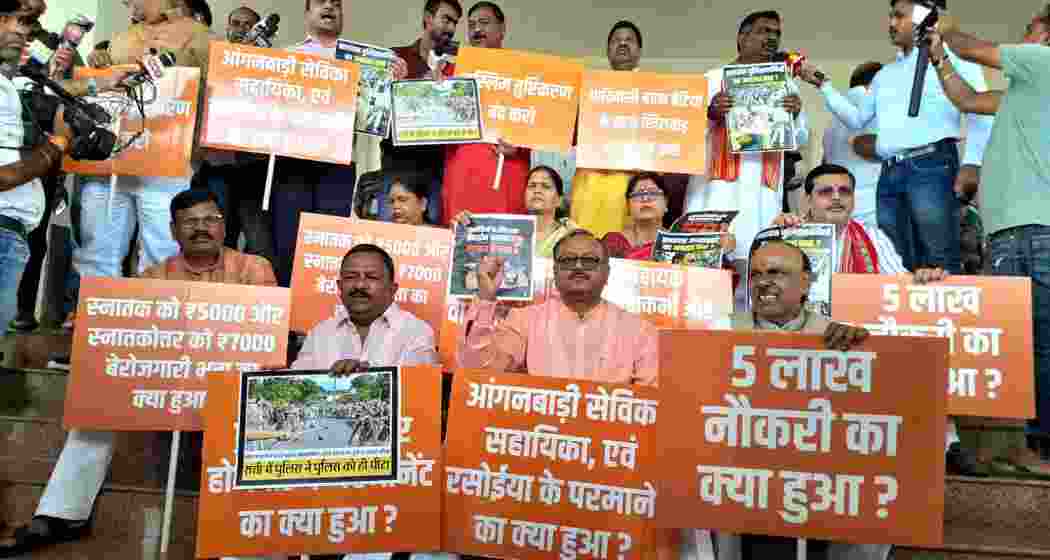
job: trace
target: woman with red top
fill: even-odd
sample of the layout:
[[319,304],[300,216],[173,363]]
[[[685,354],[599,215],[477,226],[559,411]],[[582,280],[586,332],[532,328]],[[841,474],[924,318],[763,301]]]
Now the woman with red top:
[[652,256],[652,249],[658,233],[662,226],[664,217],[667,212],[668,198],[662,178],[657,173],[643,172],[631,178],[628,183],[626,194],[631,223],[623,232],[609,232],[601,239],[611,257],[638,260],[650,260]]

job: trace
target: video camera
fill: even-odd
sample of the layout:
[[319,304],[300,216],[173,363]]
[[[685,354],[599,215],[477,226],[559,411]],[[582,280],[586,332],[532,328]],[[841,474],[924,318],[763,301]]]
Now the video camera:
[[[108,159],[113,155],[117,140],[116,135],[107,128],[112,119],[109,113],[101,106],[78,99],[66,92],[56,83],[46,76],[46,72],[32,66],[23,66],[20,73],[34,82],[37,87],[20,91],[23,103],[35,125],[35,130],[27,128],[26,144],[31,146],[45,140],[42,133],[55,134],[53,124],[59,107],[64,107],[63,119],[72,133],[70,148],[70,155],[73,159],[99,161]],[[45,88],[49,89],[54,95],[45,92]]]

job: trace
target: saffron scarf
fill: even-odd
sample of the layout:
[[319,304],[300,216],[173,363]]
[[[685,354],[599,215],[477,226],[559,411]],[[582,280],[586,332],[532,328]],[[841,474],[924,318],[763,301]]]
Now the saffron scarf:
[[[711,145],[711,160],[709,172],[709,177],[713,180],[720,180],[734,183],[740,177],[741,154],[732,153],[729,146],[728,132],[724,122],[710,120],[709,125],[712,131],[710,137]],[[775,192],[780,187],[783,152],[762,152],[762,184]]]

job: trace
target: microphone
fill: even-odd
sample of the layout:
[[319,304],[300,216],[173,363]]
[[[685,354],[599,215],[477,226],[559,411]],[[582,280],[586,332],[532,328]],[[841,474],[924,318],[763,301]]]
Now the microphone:
[[78,15],[65,24],[61,37],[62,41],[60,47],[75,50],[78,48],[84,36],[92,30],[95,24],[93,20],[87,16],[79,13]]
[[453,39],[449,38],[448,40],[436,45],[433,51],[439,57],[443,57],[447,55],[451,57],[457,56],[459,51],[460,43]]
[[243,43],[263,48],[271,48],[273,44],[272,41],[278,30],[278,26],[280,19],[279,14],[273,13],[256,23],[244,36]]
[[910,99],[908,116],[914,118],[918,116],[920,109],[927,69],[929,65],[929,44],[927,38],[928,34],[937,22],[939,17],[938,7],[946,10],[946,0],[919,0],[914,3],[912,20],[915,24],[915,48],[918,48],[916,67]]
[[[802,51],[780,51],[773,56],[773,62],[785,62],[793,77],[798,77],[801,73],[803,65],[807,62],[808,58]],[[819,70],[814,73],[816,78],[821,81],[826,81],[826,76]]]
[[136,87],[148,81],[155,81],[164,76],[164,68],[176,65],[176,58],[174,54],[170,52],[166,52],[158,54],[153,50],[150,55],[145,56],[138,64],[115,65],[113,69],[121,71],[129,71],[134,72],[122,81],[120,85],[128,87]]

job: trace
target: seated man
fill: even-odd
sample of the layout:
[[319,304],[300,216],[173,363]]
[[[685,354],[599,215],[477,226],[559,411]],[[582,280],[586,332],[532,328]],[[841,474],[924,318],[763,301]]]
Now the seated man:
[[[490,256],[483,259],[478,268],[479,301],[467,312],[465,332],[459,343],[458,358],[461,367],[487,369],[584,380],[602,383],[635,383],[653,386],[657,384],[658,362],[657,329],[642,317],[627,312],[600,297],[609,279],[609,257],[603,244],[589,231],[578,229],[570,232],[555,244],[553,251],[555,283],[558,294],[541,304],[511,309],[507,318],[496,325],[497,304],[496,295],[503,271],[504,259]],[[670,560],[679,558],[679,530],[656,530],[647,558]]]
[[603,245],[587,230],[574,230],[559,241],[554,248],[554,275],[558,295],[541,304],[511,310],[505,320],[496,325],[496,295],[503,271],[504,258],[489,256],[484,258],[478,268],[479,300],[468,312],[465,321],[465,334],[458,345],[459,362],[462,367],[514,371],[608,383],[635,383],[655,385],[657,381],[657,332],[654,326],[641,317],[629,313],[602,299],[601,295],[609,276],[609,258]]
[[[336,376],[346,375],[372,367],[424,365],[439,365],[434,333],[430,325],[399,307],[394,301],[398,288],[395,278],[395,265],[390,255],[380,247],[369,244],[357,244],[343,258],[337,284],[343,306],[330,318],[312,328],[291,370],[329,370]],[[346,557],[355,560],[388,559],[391,553],[375,554],[351,554]],[[456,559],[455,555],[437,553],[417,554],[411,558],[428,559]]]
[[[0,544],[0,556],[24,554],[39,547],[80,538],[88,534],[93,503],[102,486],[113,455],[115,436],[114,432],[90,432],[73,429],[70,433],[30,525],[16,530],[13,543]],[[275,275],[269,262],[260,257],[243,254],[222,246],[225,235],[223,216],[215,195],[207,191],[183,191],[173,198],[170,206],[172,235],[180,249],[178,254],[142,272],[143,278],[267,286],[276,286]]]
[[[752,332],[789,332],[823,335],[825,344],[829,349],[846,351],[863,342],[870,335],[866,329],[833,322],[830,318],[809,312],[804,305],[804,296],[809,293],[812,269],[809,259],[805,253],[784,241],[772,240],[757,247],[751,254],[751,312],[735,314],[732,318],[732,330]],[[794,557],[797,540],[793,538],[756,536],[719,533],[717,537],[718,560],[744,560]],[[860,549],[868,549],[869,545],[833,544],[828,551],[828,558],[855,558]],[[870,556],[885,558],[884,554]],[[810,542],[815,546],[822,543]]]

